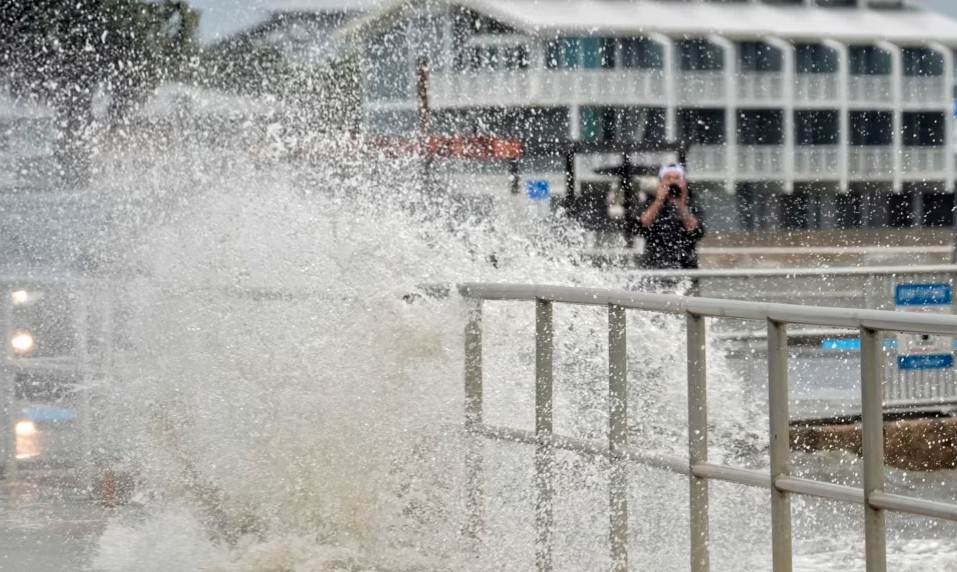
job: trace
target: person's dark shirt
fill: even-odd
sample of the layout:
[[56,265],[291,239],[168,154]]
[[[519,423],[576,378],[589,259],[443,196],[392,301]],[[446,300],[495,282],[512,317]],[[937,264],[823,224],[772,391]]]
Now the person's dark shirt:
[[670,199],[662,206],[651,226],[643,225],[639,217],[655,202],[653,197],[644,202],[635,220],[636,232],[645,239],[645,247],[641,262],[643,267],[657,269],[689,269],[698,267],[697,242],[706,234],[700,209],[693,203],[689,203],[689,211],[698,221],[697,227],[690,231],[685,229],[681,213]]

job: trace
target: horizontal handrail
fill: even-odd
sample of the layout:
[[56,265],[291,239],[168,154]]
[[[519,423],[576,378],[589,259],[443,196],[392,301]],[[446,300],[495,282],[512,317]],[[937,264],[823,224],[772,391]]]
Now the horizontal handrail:
[[889,276],[927,274],[946,274],[957,273],[957,265],[945,264],[936,265],[914,265],[846,267],[810,268],[748,268],[637,270],[630,275],[637,277],[692,278],[776,277],[787,277],[876,276]]
[[[468,303],[465,344],[466,429],[473,435],[534,445],[536,474],[536,569],[551,570],[553,450],[562,449],[604,456],[610,463],[610,517],[609,538],[614,571],[628,570],[626,462],[631,461],[688,475],[690,490],[691,562],[694,572],[709,570],[708,480],[717,480],[771,489],[772,560],[775,571],[792,569],[791,494],[800,494],[864,505],[865,559],[869,572],[886,571],[886,510],[957,521],[957,505],[884,492],[883,380],[882,365],[886,356],[882,331],[899,331],[957,336],[957,315],[809,306],[657,294],[619,290],[541,285],[493,284],[461,284],[458,290]],[[788,324],[856,329],[860,340],[861,377],[863,481],[859,488],[795,477],[790,474],[790,417],[788,411]],[[708,463],[706,339],[705,316],[766,321],[768,347],[769,471],[759,471]],[[682,314],[686,322],[688,381],[688,462],[644,455],[628,445],[626,309]],[[609,410],[608,445],[555,434],[553,422],[553,303],[606,307],[608,314],[608,376]],[[487,300],[536,302],[536,366],[535,431],[486,426],[482,421],[482,301]],[[470,531],[481,523],[481,486],[476,475],[481,465],[480,456],[472,447],[468,456]],[[869,274],[871,270],[858,270],[854,273]]]
[[526,301],[537,300],[578,305],[601,306],[612,305],[632,309],[678,314],[689,313],[705,317],[769,320],[782,323],[848,328],[937,334],[957,336],[957,316],[951,315],[842,308],[693,297],[605,289],[536,285],[465,283],[458,288],[462,297],[506,301]]

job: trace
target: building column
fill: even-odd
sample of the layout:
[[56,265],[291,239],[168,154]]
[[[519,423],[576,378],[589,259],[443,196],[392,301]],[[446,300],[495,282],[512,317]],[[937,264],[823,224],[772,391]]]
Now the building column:
[[677,111],[678,107],[677,96],[677,71],[674,43],[671,37],[658,33],[651,33],[648,37],[662,46],[663,52],[663,74],[664,88],[666,140],[673,141],[678,138],[677,123]]
[[821,44],[837,52],[838,59],[837,73],[838,77],[839,125],[838,143],[839,147],[839,175],[840,175],[838,192],[848,192],[850,180],[850,131],[849,86],[850,77],[849,50],[847,45],[834,40],[824,39]]
[[536,101],[540,100],[543,92],[543,84],[544,74],[547,73],[546,67],[545,44],[542,39],[536,38],[529,43],[529,91],[528,96],[531,101]]
[[941,55],[943,60],[944,82],[944,91],[940,95],[944,110],[944,152],[945,190],[951,193],[955,192],[955,179],[957,179],[957,167],[955,163],[954,134],[954,100],[953,96],[954,80],[954,54],[950,48],[937,42],[929,42],[928,47]]
[[727,191],[733,194],[736,190],[737,154],[737,80],[736,76],[737,58],[735,43],[720,35],[710,35],[707,39],[712,43],[721,47],[724,53],[725,100],[726,104],[725,113],[726,161],[725,168],[726,176],[725,183]]
[[796,70],[796,49],[791,42],[775,37],[771,37],[764,39],[768,44],[782,51],[783,96],[784,106],[783,139],[782,176],[783,192],[789,194],[793,192],[795,175],[794,161],[795,149],[795,92]]
[[581,139],[581,129],[580,106],[578,103],[574,103],[569,106],[569,138],[576,141]]
[[878,41],[877,46],[891,54],[891,77],[892,113],[892,145],[893,185],[892,192],[898,193],[903,191],[902,163],[903,149],[902,130],[903,126],[902,93],[903,81],[902,50],[900,46],[886,41]]

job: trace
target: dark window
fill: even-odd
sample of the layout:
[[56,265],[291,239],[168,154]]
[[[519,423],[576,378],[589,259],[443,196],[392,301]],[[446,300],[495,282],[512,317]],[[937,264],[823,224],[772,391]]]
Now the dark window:
[[681,70],[690,71],[716,71],[724,68],[724,57],[723,50],[718,46],[704,40],[698,39],[693,40],[683,40],[678,42],[679,65]]
[[923,202],[923,223],[925,226],[938,227],[947,227],[953,224],[954,212],[954,194],[943,192],[927,192],[922,194]]
[[546,42],[545,64],[547,69],[559,69],[562,65],[563,60],[561,43],[557,40]]
[[366,46],[368,66],[367,71],[367,91],[370,100],[394,100],[407,98],[411,92],[412,73],[409,66],[410,58],[409,47],[403,30],[396,29],[381,34]]
[[783,143],[783,112],[779,110],[742,110],[738,117],[738,143],[742,145],[779,145]]
[[894,193],[888,196],[888,226],[893,227],[909,227],[913,226],[914,221],[912,205],[913,194],[906,191],[902,193]]
[[942,76],[944,71],[944,64],[942,55],[935,51],[928,48],[920,47],[916,48],[902,48],[903,74],[906,76]]
[[800,110],[795,112],[795,142],[799,145],[829,145],[838,143],[839,127],[839,112],[834,110]]
[[616,55],[615,42],[614,38],[604,38],[588,37],[581,39],[580,43],[583,63],[583,67],[590,69],[613,69],[615,66]]
[[903,144],[907,146],[936,146],[944,144],[944,114],[937,112],[904,112],[903,117]]
[[805,191],[796,191],[790,194],[783,194],[780,198],[780,206],[781,210],[779,219],[783,228],[788,229],[805,229],[810,228],[810,194]]
[[621,40],[621,51],[622,67],[630,69],[663,69],[664,52],[662,45],[646,38],[626,38]]
[[863,197],[861,193],[857,191],[850,191],[850,192],[838,194],[836,198],[836,218],[835,223],[838,228],[859,228],[863,226]]
[[739,72],[768,72],[781,71],[783,61],[781,51],[763,42],[749,41],[738,43],[739,67]]
[[679,132],[683,141],[695,145],[719,145],[725,143],[725,120],[726,114],[724,109],[681,109],[678,115],[678,124]]
[[836,51],[821,44],[797,44],[795,48],[796,62],[796,69],[797,73],[836,73],[838,70],[838,55]]
[[850,144],[859,146],[892,145],[892,116],[890,112],[866,111],[868,112],[851,112],[850,117],[851,130],[850,135]]
[[875,46],[853,46],[849,47],[850,69],[851,75],[887,75],[891,73],[891,57],[889,53]]
[[581,137],[585,140],[614,141],[660,141],[664,139],[665,131],[664,109],[657,108],[610,107],[585,106],[581,110]]

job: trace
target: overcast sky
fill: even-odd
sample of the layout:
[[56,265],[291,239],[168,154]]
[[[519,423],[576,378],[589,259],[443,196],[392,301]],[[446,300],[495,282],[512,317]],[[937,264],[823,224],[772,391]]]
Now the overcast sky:
[[[201,26],[200,32],[203,39],[209,41],[232,33],[254,24],[268,13],[270,5],[285,4],[285,0],[191,0],[190,4],[202,11]],[[957,0],[923,0],[923,5],[957,19]],[[342,5],[358,4],[368,4],[369,0],[315,0],[315,4],[330,3]]]

